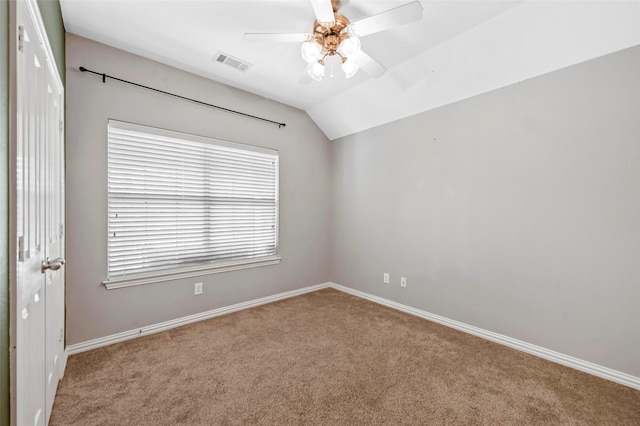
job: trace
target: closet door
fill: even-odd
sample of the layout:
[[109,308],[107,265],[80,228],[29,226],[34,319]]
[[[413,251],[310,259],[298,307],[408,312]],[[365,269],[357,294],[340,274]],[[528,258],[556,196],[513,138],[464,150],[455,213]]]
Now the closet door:
[[63,370],[64,358],[64,250],[63,237],[64,225],[63,110],[63,89],[47,40],[35,0],[17,0],[15,4],[16,47],[15,54],[15,99],[14,103],[15,155],[15,212],[12,211],[16,234],[15,296],[11,299],[15,307],[15,417],[17,425],[45,425],[48,421],[58,381]]
[[64,264],[65,254],[64,233],[65,229],[64,170],[64,101],[62,86],[55,85],[57,74],[47,73],[47,96],[45,102],[47,133],[44,164],[45,182],[45,262],[44,266],[45,286],[45,309],[46,339],[45,343],[46,405],[47,421],[50,416],[58,383],[63,374],[66,361],[64,357],[65,287],[65,271]]

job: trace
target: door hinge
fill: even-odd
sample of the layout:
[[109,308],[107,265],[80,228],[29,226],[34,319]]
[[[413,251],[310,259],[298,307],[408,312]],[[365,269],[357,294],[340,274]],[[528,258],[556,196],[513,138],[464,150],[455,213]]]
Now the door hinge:
[[62,133],[64,129],[64,124],[62,120],[60,120],[59,123],[59,131]]
[[64,235],[64,224],[60,224],[60,231],[59,236],[61,239]]
[[19,25],[18,30],[18,50],[23,53],[24,49],[25,35],[24,27],[23,25]]
[[20,262],[24,262],[24,237],[22,236],[21,235],[18,239],[18,261]]

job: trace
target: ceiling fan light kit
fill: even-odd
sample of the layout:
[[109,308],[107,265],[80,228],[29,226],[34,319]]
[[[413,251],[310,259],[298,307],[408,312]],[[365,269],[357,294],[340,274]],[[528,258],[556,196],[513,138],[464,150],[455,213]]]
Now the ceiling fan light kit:
[[[332,6],[334,7],[333,12],[334,21],[330,22],[321,22],[316,20],[314,24],[313,33],[303,45],[302,50],[302,56],[305,61],[311,60],[316,61],[323,69],[325,65],[325,57],[338,55],[341,61],[343,70],[346,78],[351,78],[360,68],[351,61],[345,68],[345,64],[348,59],[359,52],[361,44],[358,38],[350,34],[348,30],[350,22],[346,17],[336,12],[339,3],[335,2]],[[319,81],[322,77],[318,67],[314,65],[308,72],[313,79]]]
[[342,41],[338,48],[337,52],[343,56],[348,58],[354,56],[361,51],[361,43],[359,38],[355,36],[350,36]]
[[340,0],[310,0],[316,17],[311,35],[297,34],[270,34],[246,33],[245,38],[252,41],[291,41],[296,42],[303,41],[301,48],[301,55],[304,61],[308,63],[306,71],[313,80],[320,81],[324,77],[325,59],[329,56],[339,56],[344,74],[347,79],[355,75],[361,67],[371,76],[377,77],[383,74],[386,69],[380,64],[361,50],[360,37],[389,29],[395,26],[419,20],[422,16],[422,7],[419,1],[415,1],[361,20],[353,24],[347,18],[337,12],[340,5]]
[[317,61],[320,57],[322,52],[322,48],[317,42],[313,41],[307,41],[302,44],[301,49],[301,54],[303,59],[308,63],[312,63]]
[[348,79],[355,75],[359,69],[359,67],[357,63],[352,59],[348,59],[342,63],[342,68],[346,78]]
[[317,81],[321,81],[324,76],[325,71],[325,67],[320,62],[316,61],[309,66],[307,71],[309,75],[313,79]]

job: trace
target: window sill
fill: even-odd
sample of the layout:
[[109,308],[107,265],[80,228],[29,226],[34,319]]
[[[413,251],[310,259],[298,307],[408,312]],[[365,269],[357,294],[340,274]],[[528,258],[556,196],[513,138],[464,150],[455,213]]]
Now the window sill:
[[103,281],[102,284],[109,290],[127,287],[150,284],[199,276],[226,272],[252,268],[277,264],[281,262],[281,257],[277,256],[252,259],[247,259],[203,265],[196,267],[168,270],[150,274],[141,274],[130,277],[117,278]]

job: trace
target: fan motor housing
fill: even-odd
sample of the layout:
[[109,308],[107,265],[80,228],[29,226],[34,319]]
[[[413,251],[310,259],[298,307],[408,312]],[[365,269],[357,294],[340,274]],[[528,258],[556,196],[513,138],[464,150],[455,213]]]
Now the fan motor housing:
[[349,37],[346,28],[349,26],[350,22],[346,17],[338,13],[334,13],[335,22],[332,26],[316,21],[314,23],[313,37],[327,52],[330,55],[335,55],[337,49],[341,42]]

